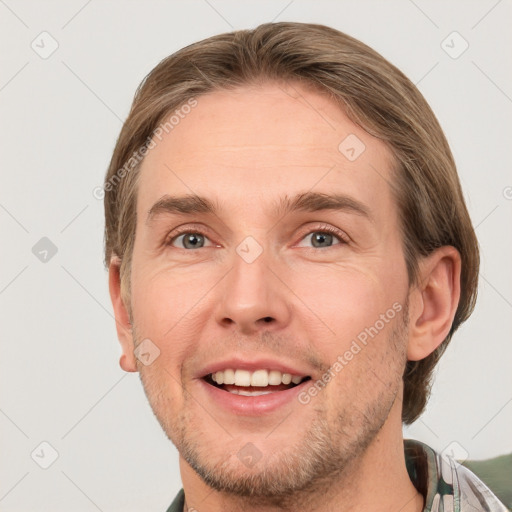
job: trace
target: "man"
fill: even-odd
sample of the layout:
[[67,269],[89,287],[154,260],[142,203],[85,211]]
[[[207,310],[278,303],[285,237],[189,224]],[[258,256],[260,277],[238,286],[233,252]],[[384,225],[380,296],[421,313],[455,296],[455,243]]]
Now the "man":
[[402,439],[402,424],[415,421],[425,408],[433,368],[459,325],[471,315],[476,295],[479,258],[476,240],[448,145],[437,120],[419,92],[401,72],[365,45],[329,27],[296,23],[279,23],[213,37],[185,48],[161,62],[142,82],[117,143],[105,181],[106,251],[111,294],[122,351],[121,368],[139,372],[146,394],[160,425],[179,451],[183,488],[168,511],[378,511],[506,510],[475,475],[419,442]]

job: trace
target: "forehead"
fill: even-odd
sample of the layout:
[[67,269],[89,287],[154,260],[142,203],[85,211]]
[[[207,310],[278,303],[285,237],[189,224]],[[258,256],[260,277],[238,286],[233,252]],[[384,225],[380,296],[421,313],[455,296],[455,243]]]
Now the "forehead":
[[235,90],[217,91],[197,98],[197,105],[185,115],[173,118],[172,128],[153,139],[155,145],[142,162],[138,194],[138,213],[144,217],[153,203],[165,195],[199,195],[209,197],[218,204],[228,203],[232,209],[261,212],[266,198],[272,206],[283,197],[313,190],[322,193],[339,192],[354,196],[374,206],[389,208],[391,197],[389,188],[392,156],[387,146],[350,121],[340,106],[325,94],[290,83],[239,87]]

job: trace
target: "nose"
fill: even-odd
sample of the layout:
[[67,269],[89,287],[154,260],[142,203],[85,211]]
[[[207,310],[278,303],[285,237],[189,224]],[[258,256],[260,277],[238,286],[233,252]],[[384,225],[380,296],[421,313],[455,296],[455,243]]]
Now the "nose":
[[218,291],[219,297],[215,315],[218,323],[225,327],[235,328],[239,334],[250,335],[262,330],[279,330],[288,324],[290,320],[290,292],[286,285],[275,270],[271,269],[271,263],[264,251],[258,258],[251,262],[247,261],[237,253],[234,254],[232,268],[223,280],[223,284]]

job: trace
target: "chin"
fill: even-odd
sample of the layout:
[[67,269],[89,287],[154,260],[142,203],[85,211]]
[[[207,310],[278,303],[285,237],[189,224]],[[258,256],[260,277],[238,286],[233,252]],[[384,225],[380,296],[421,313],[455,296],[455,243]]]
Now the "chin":
[[[361,443],[361,439],[340,444],[334,443],[325,420],[316,419],[308,429],[303,428],[301,436],[296,435],[301,430],[297,427],[294,437],[300,437],[291,442],[291,436],[279,436],[278,432],[270,434],[256,436],[245,436],[235,438],[226,436],[226,441],[214,440],[203,430],[194,428],[193,424],[181,423],[181,428],[172,432],[172,439],[182,457],[207,486],[219,492],[242,498],[250,498],[264,504],[282,504],[285,499],[298,494],[305,494],[324,485],[328,488],[341,472],[345,470],[364,447]],[[260,439],[253,443],[250,439]]]

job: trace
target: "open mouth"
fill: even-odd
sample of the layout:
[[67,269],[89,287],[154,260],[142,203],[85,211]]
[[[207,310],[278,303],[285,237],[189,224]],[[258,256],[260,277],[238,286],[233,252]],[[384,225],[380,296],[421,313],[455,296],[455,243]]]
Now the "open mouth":
[[238,369],[228,369],[205,375],[204,380],[209,384],[232,394],[251,397],[269,394],[287,390],[297,386],[306,381],[312,378],[308,376],[302,376],[285,373],[275,370],[268,370],[264,369],[253,371]]

